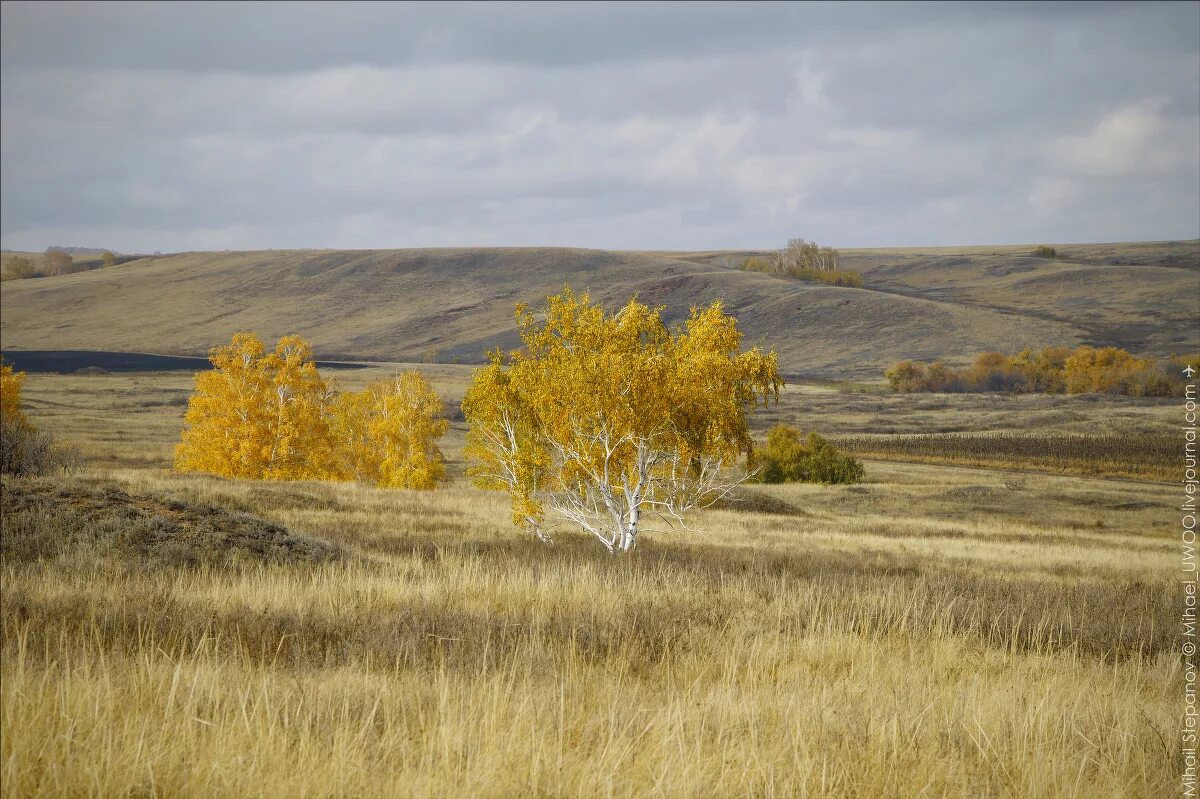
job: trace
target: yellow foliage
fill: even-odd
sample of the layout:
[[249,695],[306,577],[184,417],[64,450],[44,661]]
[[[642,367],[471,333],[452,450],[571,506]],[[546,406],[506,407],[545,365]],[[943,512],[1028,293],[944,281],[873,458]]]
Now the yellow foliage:
[[1077,349],[1066,358],[1064,365],[1066,389],[1069,393],[1114,393],[1139,395],[1145,393],[1144,387],[1154,368],[1154,364],[1150,360],[1136,358],[1123,349],[1111,347],[1098,349],[1085,346]]
[[186,425],[175,453],[175,469],[251,479],[350,479],[368,481],[385,487],[432,488],[445,477],[445,463],[436,441],[449,426],[440,416],[442,401],[420,373],[408,372],[370,386],[362,392],[335,393],[318,372],[309,343],[297,336],[282,337],[273,352],[267,352],[261,340],[252,333],[237,333],[227,346],[215,348],[209,356],[214,369],[197,374],[185,419]]
[[29,424],[20,406],[21,402],[20,396],[21,386],[25,378],[25,372],[15,372],[10,365],[0,364],[0,416],[8,422],[28,428]]
[[252,333],[237,333],[229,345],[215,348],[209,356],[214,369],[195,375],[195,392],[189,401],[181,443],[176,447],[175,466],[179,471],[201,471],[229,477],[260,479],[306,479],[334,477],[333,443],[325,410],[332,396],[329,387],[317,371],[309,344],[297,336],[282,337],[273,353],[267,353],[261,340]]
[[344,477],[388,487],[418,489],[433,488],[445,479],[445,461],[436,441],[448,430],[448,421],[442,417],[442,399],[419,372],[410,371],[371,385],[361,392],[346,392],[339,395],[332,406],[332,428],[338,447],[339,469]]
[[1168,396],[1182,394],[1183,382],[1179,372],[1183,363],[1170,360],[1163,365],[1150,358],[1139,358],[1120,348],[1097,348],[1082,346],[1073,351],[1065,347],[1049,347],[1036,351],[1027,348],[1012,356],[997,352],[979,353],[969,368],[957,372],[939,361],[927,365],[910,361],[900,361],[885,371],[885,377],[896,392],[921,392],[998,391],[1060,393],[1102,393],[1141,396]]
[[544,324],[525,306],[517,306],[517,318],[525,350],[504,357],[497,351],[477,373],[462,405],[470,426],[465,453],[471,463],[468,473],[483,487],[507,490],[512,497],[513,522],[538,529],[544,517],[546,492],[560,496],[554,508],[591,531],[589,510],[603,507],[615,528],[637,526],[641,504],[675,508],[693,480],[709,479],[715,469],[730,465],[751,446],[745,412],[780,390],[776,355],[755,349],[739,354],[742,335],[718,301],[703,309],[695,308],[682,328],[671,332],[661,320],[661,308],[650,308],[633,298],[615,315],[568,290],[547,300]]

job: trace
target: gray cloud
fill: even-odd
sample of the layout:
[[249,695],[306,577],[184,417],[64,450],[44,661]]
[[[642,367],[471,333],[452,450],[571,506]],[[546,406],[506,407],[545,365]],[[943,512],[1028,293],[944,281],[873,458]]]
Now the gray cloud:
[[1200,237],[1200,8],[1194,4],[624,5],[3,4],[0,237],[7,248],[41,248],[51,243],[109,246],[125,251],[310,246],[349,247],[503,244],[700,248],[770,246],[797,234],[842,246],[1179,238]]

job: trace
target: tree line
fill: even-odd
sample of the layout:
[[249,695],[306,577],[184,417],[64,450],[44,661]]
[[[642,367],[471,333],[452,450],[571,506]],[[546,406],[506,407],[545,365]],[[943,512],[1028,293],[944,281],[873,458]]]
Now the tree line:
[[111,251],[105,251],[97,257],[77,260],[68,252],[52,247],[39,256],[15,255],[5,258],[1,275],[4,280],[24,279],[62,275],[111,266],[134,259],[130,256],[119,256]]
[[1039,350],[1025,349],[1014,355],[991,351],[978,354],[970,365],[956,370],[939,359],[928,363],[903,360],[885,370],[885,377],[893,391],[904,393],[923,392],[961,393],[967,392],[1066,393],[1097,393],[1139,396],[1177,396],[1182,394],[1184,384],[1181,371],[1187,362],[1196,363],[1200,357],[1185,358],[1173,357],[1164,361],[1133,355],[1126,350],[1114,347],[1098,348],[1082,346],[1072,350],[1066,347],[1049,347]]

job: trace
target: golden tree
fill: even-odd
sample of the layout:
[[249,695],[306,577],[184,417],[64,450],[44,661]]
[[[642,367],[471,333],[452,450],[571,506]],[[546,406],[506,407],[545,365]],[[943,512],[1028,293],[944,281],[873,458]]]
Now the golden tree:
[[273,352],[267,353],[261,340],[252,333],[237,333],[229,345],[213,349],[209,357],[214,369],[196,374],[194,393],[185,416],[186,427],[175,453],[175,469],[254,479],[298,479],[331,477],[334,473],[333,446],[326,410],[333,395],[317,370],[309,344],[295,335],[282,338]]
[[632,549],[648,515],[681,525],[685,511],[713,503],[738,483],[730,468],[751,445],[746,418],[749,410],[777,395],[781,386],[776,355],[755,349],[739,354],[742,335],[719,301],[703,309],[694,308],[684,326],[672,332],[661,320],[661,308],[652,309],[633,298],[615,315],[568,290],[548,300],[544,325],[523,305],[516,310],[525,351],[491,355],[489,365],[478,371],[462,405],[470,426],[466,454],[472,463],[469,472],[481,486],[509,491],[514,521],[541,536],[547,510],[593,534],[611,553]]
[[418,489],[431,489],[445,479],[445,460],[436,442],[448,430],[448,422],[442,415],[442,399],[419,372],[409,371],[370,385],[362,392],[345,392],[338,396],[333,405],[332,428],[337,444],[339,469],[342,476],[387,487]]
[[6,423],[22,427],[28,427],[28,422],[21,408],[20,392],[25,376],[25,372],[15,372],[11,366],[6,364],[0,364],[0,416]]

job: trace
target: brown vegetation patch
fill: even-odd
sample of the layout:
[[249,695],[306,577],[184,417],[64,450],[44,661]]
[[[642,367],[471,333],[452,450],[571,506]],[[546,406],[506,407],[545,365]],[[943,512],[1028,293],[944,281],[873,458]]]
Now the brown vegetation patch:
[[74,481],[6,479],[3,485],[4,534],[0,546],[5,562],[26,561],[83,555],[114,556],[147,566],[222,567],[259,563],[317,563],[337,558],[340,550],[332,544],[291,534],[285,527],[245,513],[150,496],[132,495],[115,486]]

